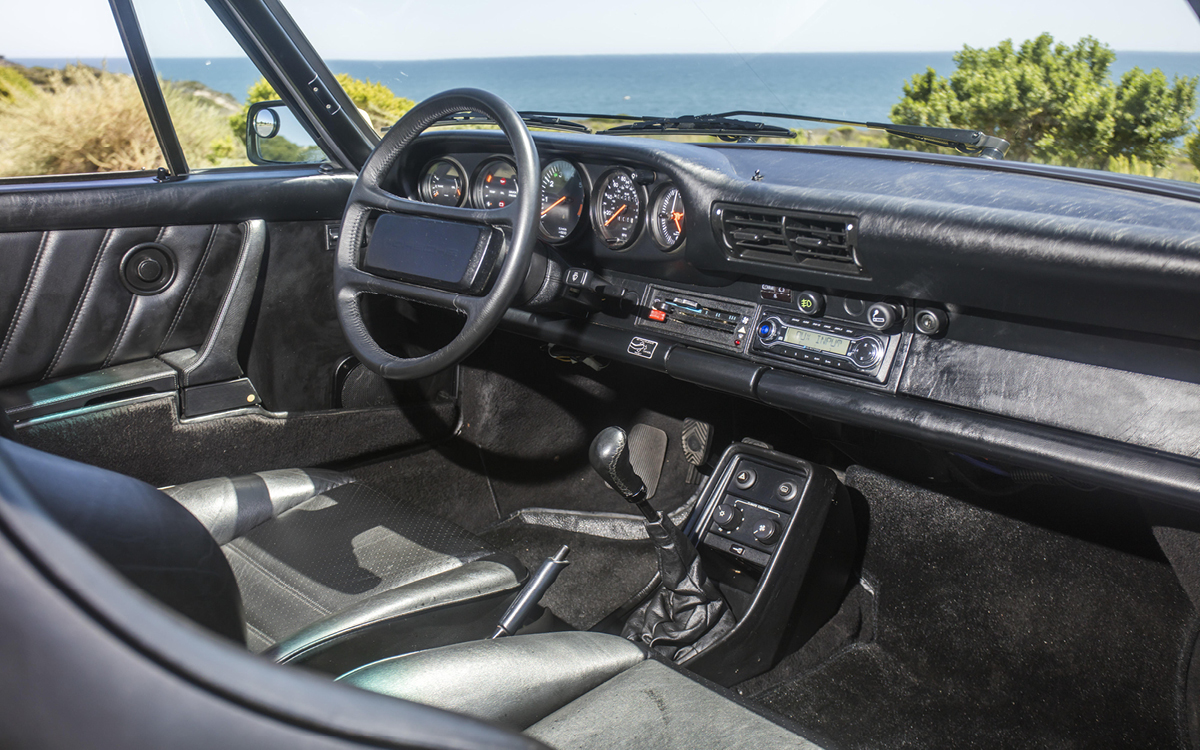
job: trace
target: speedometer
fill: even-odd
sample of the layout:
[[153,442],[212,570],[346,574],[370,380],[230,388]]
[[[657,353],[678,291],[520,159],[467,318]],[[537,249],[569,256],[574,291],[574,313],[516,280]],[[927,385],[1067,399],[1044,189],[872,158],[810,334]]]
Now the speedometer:
[[636,237],[642,212],[642,201],[641,194],[630,173],[623,169],[616,169],[606,174],[601,180],[597,191],[599,196],[593,214],[593,221],[597,233],[608,246],[614,249],[621,249],[628,246]]
[[517,174],[515,166],[505,159],[496,158],[488,161],[480,167],[476,175],[472,192],[473,203],[476,208],[489,209],[503,208],[516,200],[518,193]]
[[540,183],[540,194],[541,204],[539,229],[544,240],[553,243],[559,243],[568,240],[578,227],[586,201],[585,187],[579,170],[570,162],[563,160],[557,160],[547,165],[542,171]]

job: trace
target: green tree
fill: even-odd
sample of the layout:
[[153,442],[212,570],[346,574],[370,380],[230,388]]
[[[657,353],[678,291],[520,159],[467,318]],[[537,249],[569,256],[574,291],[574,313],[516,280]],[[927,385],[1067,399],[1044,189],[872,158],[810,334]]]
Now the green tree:
[[[381,83],[357,79],[343,73],[334,76],[353,103],[368,116],[370,123],[380,133],[383,127],[392,125],[416,104],[413,100],[395,95],[388,87]],[[278,95],[265,78],[261,78],[249,88],[246,103],[241,112],[230,117],[230,125],[239,142],[244,142],[246,123],[249,106],[257,102],[279,99]]]
[[[1106,45],[1088,36],[1071,46],[1056,42],[1049,33],[1015,46],[1010,39],[986,50],[966,46],[953,57],[957,68],[947,79],[931,68],[904,83],[902,99],[891,110],[891,120],[896,123],[977,129],[1010,141],[1009,159],[1103,168],[1116,156],[1162,167],[1176,151],[1174,141],[1188,132],[1196,103],[1197,77],[1176,77],[1170,83],[1158,68],[1147,73],[1135,67],[1114,84],[1109,73],[1116,54]],[[892,137],[892,147],[936,151],[933,147]]]

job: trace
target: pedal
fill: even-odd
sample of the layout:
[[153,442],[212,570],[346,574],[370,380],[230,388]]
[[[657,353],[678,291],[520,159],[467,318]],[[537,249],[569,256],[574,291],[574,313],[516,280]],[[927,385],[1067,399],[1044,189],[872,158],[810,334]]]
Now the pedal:
[[695,485],[701,483],[705,477],[700,471],[699,467],[705,464],[710,451],[713,428],[711,424],[690,418],[684,420],[681,436],[684,456],[689,465],[685,481],[689,484]]
[[636,424],[628,431],[628,442],[630,462],[636,472],[642,479],[647,489],[647,499],[653,498],[658,486],[666,456],[669,440],[667,434],[661,429],[645,424]]

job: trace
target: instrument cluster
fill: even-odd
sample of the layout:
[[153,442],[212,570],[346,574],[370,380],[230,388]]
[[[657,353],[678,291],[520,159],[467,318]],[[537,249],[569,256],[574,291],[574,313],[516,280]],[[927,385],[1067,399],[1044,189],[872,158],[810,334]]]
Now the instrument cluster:
[[[645,233],[659,250],[670,253],[682,247],[686,237],[684,202],[677,186],[649,170],[624,167],[592,168],[595,178],[586,167],[569,159],[558,158],[544,163],[536,185],[540,195],[539,235],[542,241],[554,245],[569,244],[590,233],[608,248],[619,251],[627,249]],[[469,206],[481,209],[501,209],[516,199],[523,185],[513,161],[506,156],[489,156],[470,171],[455,157],[442,156],[432,160],[421,169],[416,183],[419,200],[449,206]]]

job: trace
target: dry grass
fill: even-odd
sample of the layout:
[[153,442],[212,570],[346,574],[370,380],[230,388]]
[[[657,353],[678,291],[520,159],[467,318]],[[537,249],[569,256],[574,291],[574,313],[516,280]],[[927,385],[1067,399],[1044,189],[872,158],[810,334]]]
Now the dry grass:
[[[74,76],[40,91],[20,92],[0,106],[0,176],[50,175],[145,170],[165,165],[136,84],[130,76],[105,72],[98,75]],[[179,138],[192,167],[213,166],[234,160],[230,149],[226,119],[219,109],[191,94],[167,86],[165,92]],[[71,75],[71,67],[57,74],[60,79]]]

